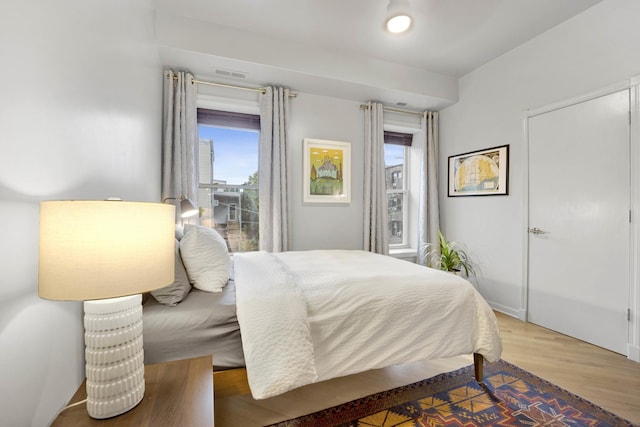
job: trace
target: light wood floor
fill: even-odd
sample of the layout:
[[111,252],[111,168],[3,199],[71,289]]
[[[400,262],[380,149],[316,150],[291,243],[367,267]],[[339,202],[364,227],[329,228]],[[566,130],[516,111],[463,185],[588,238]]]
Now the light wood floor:
[[[635,363],[620,355],[500,313],[496,313],[503,340],[503,359],[550,381],[607,409],[640,425],[640,363]],[[296,417],[374,393],[407,384],[473,363],[471,356],[462,356],[457,358],[415,363],[371,371],[304,387],[270,399],[256,401],[250,397],[243,369],[214,374],[215,398],[215,427],[243,427],[260,426]]]

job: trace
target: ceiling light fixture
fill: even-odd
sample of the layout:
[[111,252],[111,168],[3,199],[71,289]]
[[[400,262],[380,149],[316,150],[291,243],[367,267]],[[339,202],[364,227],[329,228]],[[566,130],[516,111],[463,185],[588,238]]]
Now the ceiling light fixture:
[[390,33],[397,34],[405,32],[410,29],[412,22],[412,18],[410,14],[409,0],[390,0],[387,10],[387,17],[385,23],[386,28]]

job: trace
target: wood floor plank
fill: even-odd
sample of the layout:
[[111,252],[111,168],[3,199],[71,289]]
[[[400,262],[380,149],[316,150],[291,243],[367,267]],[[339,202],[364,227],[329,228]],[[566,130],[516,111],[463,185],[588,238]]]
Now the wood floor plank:
[[640,363],[634,362],[619,354],[555,332],[533,324],[523,322],[501,313],[496,313],[500,327],[504,345],[502,358],[528,371],[537,375],[637,424],[640,424]]
[[[496,313],[503,340],[503,359],[537,375],[635,423],[640,424],[640,364],[629,360],[624,356],[612,352],[500,313]],[[408,384],[471,364],[472,356],[463,356],[457,358],[418,362],[371,371],[307,386],[270,399],[255,401],[249,394],[246,376],[239,372],[224,376],[215,375],[216,400],[215,405],[216,427],[245,427],[260,426],[292,418],[392,388]]]

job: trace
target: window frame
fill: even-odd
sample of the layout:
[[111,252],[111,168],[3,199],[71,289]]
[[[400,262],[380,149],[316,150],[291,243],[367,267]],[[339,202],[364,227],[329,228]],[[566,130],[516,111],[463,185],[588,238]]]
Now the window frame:
[[[393,244],[389,242],[389,249],[405,249],[411,247],[408,236],[410,189],[409,173],[410,155],[410,149],[412,144],[413,134],[409,133],[401,132],[384,131],[384,145],[395,145],[403,147],[403,164],[401,180],[401,189],[393,188],[386,188],[385,191],[387,198],[387,209],[389,209],[389,194],[402,194],[402,225],[401,229],[402,237],[402,242]],[[393,181],[393,174],[398,172],[391,172],[392,176],[390,181]],[[387,227],[391,228],[390,219]],[[388,230],[391,236],[391,229]],[[385,169],[387,168],[385,163]]]
[[[197,123],[198,129],[201,125],[222,128],[233,129],[241,131],[257,131],[259,140],[260,126],[260,115],[250,112],[238,112],[198,105],[197,110]],[[240,190],[255,191],[258,195],[258,184],[223,184],[221,180],[216,180],[213,175],[215,160],[215,154],[212,149],[210,161],[212,174],[210,182],[206,183],[201,182],[200,170],[198,170],[198,190],[206,190],[212,194],[212,207],[210,219],[215,221],[213,208],[223,205],[214,196],[218,191],[227,192],[240,192]],[[227,238],[228,226],[229,222],[239,222],[242,234],[242,211],[236,203],[229,203],[226,218],[227,222],[223,237],[229,246],[230,242]],[[198,137],[199,143],[210,140],[200,138],[200,134],[198,131]],[[241,243],[237,250],[232,253],[243,252]],[[215,222],[211,224],[211,228],[215,229]],[[258,243],[260,238],[259,233],[257,235]],[[200,169],[200,160],[197,165]],[[232,209],[234,214],[232,218]],[[260,219],[258,216],[258,224]]]

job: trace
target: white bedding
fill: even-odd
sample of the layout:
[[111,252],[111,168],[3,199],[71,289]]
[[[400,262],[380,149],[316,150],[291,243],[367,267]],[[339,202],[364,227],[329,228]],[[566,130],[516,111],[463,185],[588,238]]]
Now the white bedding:
[[307,384],[332,378],[406,362],[475,353],[481,353],[489,362],[500,358],[502,348],[495,316],[485,301],[468,281],[451,274],[393,258],[362,251],[320,250],[277,253],[255,252],[235,255],[237,312],[241,333],[249,383],[253,397],[257,399],[267,398]]

